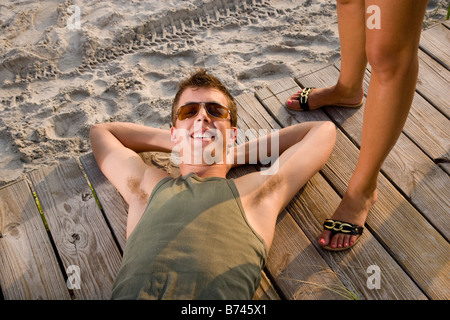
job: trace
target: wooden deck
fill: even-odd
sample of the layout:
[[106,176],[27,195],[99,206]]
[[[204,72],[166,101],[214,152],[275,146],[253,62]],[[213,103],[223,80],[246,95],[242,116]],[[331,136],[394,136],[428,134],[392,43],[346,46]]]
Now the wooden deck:
[[[240,129],[277,129],[303,121],[331,120],[338,126],[338,139],[333,154],[321,172],[315,175],[279,216],[275,236],[261,285],[255,297],[261,299],[450,299],[450,247],[448,242],[450,231],[450,153],[449,149],[450,107],[450,25],[449,21],[432,27],[423,32],[421,41],[419,78],[412,108],[402,135],[383,166],[379,179],[379,199],[369,214],[361,241],[352,250],[332,253],[320,249],[316,242],[323,220],[330,216],[339,203],[357,161],[364,108],[353,110],[330,107],[312,112],[290,112],[284,106],[286,99],[303,86],[328,86],[334,84],[339,75],[339,64],[324,66],[314,71],[278,81],[254,93],[237,96]],[[127,208],[120,196],[99,170],[92,154],[31,172],[27,178],[0,188],[0,286],[3,299],[108,299],[113,280],[119,268],[125,241],[125,225]],[[142,154],[143,158],[150,164],[166,168],[176,175],[176,168],[170,167],[167,156],[159,154]],[[248,166],[232,171],[229,176],[237,176],[256,168]],[[367,70],[366,90],[371,70]],[[374,277],[377,273],[381,276],[378,283]],[[373,271],[377,265],[379,273]]]

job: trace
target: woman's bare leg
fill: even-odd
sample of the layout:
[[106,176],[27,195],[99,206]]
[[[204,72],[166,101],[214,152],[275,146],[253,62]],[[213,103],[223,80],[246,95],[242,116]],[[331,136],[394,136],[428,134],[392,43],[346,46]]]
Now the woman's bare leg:
[[[315,109],[321,106],[336,104],[355,104],[361,102],[363,97],[363,78],[367,62],[365,50],[365,5],[364,0],[337,0],[337,5],[338,23],[341,53],[341,69],[339,78],[336,85],[328,88],[316,88],[310,95],[308,101],[311,110]],[[299,94],[294,94],[287,102],[290,108],[299,108],[299,103],[297,99]]]
[[[428,0],[418,0],[413,3],[409,0],[366,0],[366,6],[376,5],[380,8],[381,16],[381,29],[366,29],[366,54],[371,67],[371,78],[365,106],[362,134],[361,149],[357,165],[349,183],[348,188],[332,219],[345,221],[362,226],[366,220],[369,209],[377,199],[376,191],[378,174],[382,164],[399,137],[409,112],[413,97],[418,73],[418,48],[422,23]],[[319,239],[320,244],[339,248],[352,245],[358,236],[353,236],[337,234],[330,239],[330,231],[323,231]]]

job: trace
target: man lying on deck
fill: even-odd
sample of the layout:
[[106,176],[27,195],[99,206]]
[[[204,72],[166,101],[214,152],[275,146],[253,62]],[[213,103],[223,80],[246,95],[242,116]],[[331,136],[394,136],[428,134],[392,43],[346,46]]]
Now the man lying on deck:
[[[251,299],[259,285],[261,271],[264,266],[273,237],[277,216],[306,182],[322,167],[329,157],[335,142],[335,126],[330,122],[310,122],[298,124],[257,139],[256,143],[248,142],[235,147],[237,114],[234,99],[219,80],[200,69],[188,79],[181,82],[173,103],[171,130],[164,130],[128,123],[107,123],[93,125],[90,134],[92,148],[99,167],[129,205],[127,224],[127,241],[120,270],[113,285],[112,299]],[[277,146],[279,156],[272,165],[276,170],[250,173],[235,179],[226,179],[228,171],[239,164],[237,158],[248,164],[252,148],[273,146]],[[180,166],[181,176],[175,179],[162,170],[145,164],[137,153],[149,151],[171,152],[178,149],[181,161]],[[197,156],[209,153],[216,159],[212,162]],[[265,159],[257,152],[259,161],[264,163]],[[221,161],[216,161],[221,153]]]

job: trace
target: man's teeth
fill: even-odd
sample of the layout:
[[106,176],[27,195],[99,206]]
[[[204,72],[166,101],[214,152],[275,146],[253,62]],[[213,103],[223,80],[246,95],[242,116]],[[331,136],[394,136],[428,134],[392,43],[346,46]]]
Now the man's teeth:
[[192,136],[194,137],[193,138],[209,139],[213,138],[213,136],[205,134],[201,135],[196,134]]

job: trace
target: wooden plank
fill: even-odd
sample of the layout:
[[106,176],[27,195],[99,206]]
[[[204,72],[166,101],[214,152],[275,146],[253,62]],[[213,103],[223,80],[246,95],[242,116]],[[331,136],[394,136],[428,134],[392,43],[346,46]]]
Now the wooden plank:
[[[416,92],[408,118],[402,131],[429,156],[443,170],[450,175],[450,158],[449,137],[450,133],[448,129],[449,125],[449,119],[441,112],[447,108],[440,107],[436,108],[431,104],[428,97],[423,97],[420,93]],[[335,108],[333,111],[336,122],[343,123],[350,112],[349,110],[345,111],[341,108]],[[370,64],[364,79],[364,86],[365,92],[367,92],[370,79]],[[435,65],[435,62],[429,58],[420,58],[425,54],[419,53],[419,62],[422,66],[425,64],[424,59]],[[352,111],[352,117],[362,117],[364,108]],[[442,95],[441,88],[439,85],[434,95]],[[426,92],[431,93],[432,87],[427,84]],[[435,77],[435,73],[428,73],[424,72],[425,75]],[[339,71],[340,63],[339,61],[334,64]],[[419,78],[418,85],[422,82]],[[300,78],[303,76],[296,76]]]
[[[414,96],[410,112],[404,127],[403,132],[429,156],[434,162],[441,162],[450,157],[449,150],[450,133],[447,129],[450,125],[450,120],[446,117],[423,97],[417,93]],[[364,111],[364,107],[358,109],[352,110],[341,108],[326,108],[326,110],[331,110],[330,113],[337,123],[341,124],[346,122],[347,118],[352,117],[346,125],[351,125],[356,124],[357,129],[352,131],[354,135],[358,137],[357,142],[361,139],[360,121],[352,119],[361,119]],[[330,74],[323,78],[326,83],[316,77],[308,78],[309,81],[317,81],[317,85],[328,85],[328,77],[333,78],[339,75],[334,69],[329,67],[325,71]],[[370,65],[364,77],[364,89],[366,93],[370,82]],[[338,70],[340,69],[340,63],[334,63]],[[297,78],[305,78],[301,76]]]
[[[449,176],[414,144],[405,134],[401,134],[396,144],[389,154],[382,167],[382,171],[401,189],[420,210],[448,239],[450,235],[450,226],[447,222],[450,218],[450,191],[447,186],[450,182]],[[341,126],[350,137],[360,146],[364,106],[358,110],[330,107],[325,111],[333,120]],[[299,78],[298,81],[305,86],[327,87],[334,84],[339,75],[338,70],[331,66],[315,73]],[[416,111],[419,106],[413,105],[410,112],[415,116],[408,118],[408,136],[430,136],[415,118],[420,116],[420,111]],[[447,137],[442,143],[448,145],[449,138],[447,130],[443,129],[450,127],[450,121],[440,114],[435,118],[431,118],[441,124],[441,128]],[[411,130],[411,126],[415,128],[422,128],[419,134]],[[428,108],[425,113],[432,114],[433,108]],[[427,121],[426,117],[421,119],[423,122]],[[409,125],[412,121],[415,125]]]
[[447,27],[449,30],[450,28],[450,20],[445,20],[443,23],[443,25]]
[[[370,299],[424,299],[425,297],[421,291],[399,265],[395,262],[384,248],[371,234],[370,229],[366,229],[361,239],[356,247],[348,251],[331,253],[323,250],[318,246],[316,239],[321,230],[323,221],[331,215],[340,202],[340,198],[320,174],[316,174],[308,183],[299,197],[295,197],[288,206],[287,209],[302,228],[314,246],[318,248],[322,255],[349,290],[361,298]],[[299,89],[292,79],[286,87],[288,91],[280,92],[277,96],[269,97],[262,101],[267,108],[278,114],[279,118],[291,124],[298,123],[288,110],[280,107],[287,97]],[[377,264],[381,270],[389,270],[383,276],[388,280],[383,282],[382,290],[372,290],[367,287],[367,275],[366,271],[372,264]],[[323,121],[328,119],[322,111],[303,113],[301,121]],[[344,153],[353,152],[354,145],[350,143],[342,146]],[[342,157],[339,165],[345,167],[347,166]]]
[[254,96],[255,94],[245,93],[236,98],[239,104],[240,108],[238,112],[239,120],[238,126],[240,129],[247,128],[244,130],[253,129],[257,130],[262,129],[270,132],[271,129],[280,129],[281,127],[267,111],[261,110],[261,106]]
[[[314,246],[318,248],[324,258],[340,278],[350,292],[361,299],[393,300],[427,299],[419,288],[383,247],[370,231],[370,229],[366,229],[357,246],[348,251],[338,252],[330,252],[321,249],[317,243],[317,237],[322,230],[322,224],[338,206],[341,199],[330,186],[326,187],[325,179],[320,175],[315,175],[306,186],[301,197],[297,197],[289,205],[287,209],[302,228]],[[378,267],[382,273],[382,282],[379,289],[375,290],[367,285],[368,275],[367,270],[374,266]]]
[[422,32],[420,40],[420,48],[440,63],[450,70],[450,31],[445,26],[441,24],[437,24],[429,28]]
[[420,95],[416,93],[414,96],[410,113],[404,127],[403,132],[416,144],[435,162],[437,162],[445,160],[450,161],[450,132],[448,129],[450,126],[450,120],[441,113]]
[[[291,299],[342,299],[344,298],[329,288],[343,288],[344,286],[339,279],[320,256],[318,252],[312,247],[310,242],[289,214],[283,212],[278,220],[274,238],[266,266],[266,270],[281,291],[284,298]],[[243,131],[250,129],[265,129],[267,130],[279,128],[275,121],[271,120],[269,115],[252,94],[244,94],[236,97],[238,107],[239,129]],[[252,166],[245,166],[234,169],[230,174],[231,177],[249,172],[256,169]],[[257,122],[250,119],[263,119],[268,120],[263,122],[267,127],[262,126]],[[249,127],[246,123],[252,123],[253,127]]]
[[90,153],[80,158],[82,164],[88,178],[104,212],[110,226],[113,231],[122,251],[125,247],[126,239],[127,205],[118,191],[107,179],[103,174],[99,168],[92,153]]
[[311,243],[302,230],[297,224],[288,212],[285,209],[279,216],[277,222],[273,243],[267,263],[267,269],[276,283],[278,287],[282,289],[283,293],[288,299],[303,300],[331,300],[353,299],[351,295],[347,294],[347,289],[333,270],[328,265]]
[[76,160],[72,159],[61,163],[57,166],[46,167],[32,172],[29,175],[39,199],[53,239],[65,269],[78,271],[80,276],[79,289],[75,287],[74,293],[75,299],[108,299],[114,278],[119,270],[121,259],[120,253],[103,216]]
[[[450,293],[448,288],[450,282],[449,275],[450,267],[447,260],[450,252],[449,244],[397,190],[381,173],[379,180],[378,193],[379,199],[372,209],[366,222],[368,228],[390,251],[394,258],[406,271],[429,297],[436,299],[448,299]],[[355,166],[358,156],[358,150],[340,130],[338,130],[338,138],[336,146],[330,159],[322,170],[327,179],[342,197]],[[274,98],[268,106],[273,114],[277,114],[279,122],[285,125],[306,121],[328,119],[322,109],[311,112],[296,112],[288,111],[284,106],[285,101],[292,93],[300,90],[294,86],[277,95],[278,104],[274,103]],[[385,270],[390,271],[388,265]],[[262,102],[266,104],[267,99]]]
[[448,174],[450,174],[450,161],[446,160],[442,160],[444,161],[438,161],[438,165]]
[[418,53],[419,59],[419,73],[416,87],[416,91],[426,98],[437,109],[449,118],[450,116],[450,94],[448,89],[450,86],[450,71],[438,63],[420,49]]
[[[393,256],[415,280],[421,288],[431,299],[447,299],[450,295],[448,283],[450,283],[448,257],[450,253],[450,248],[447,241],[398,191],[381,173],[378,180],[378,200],[372,208],[368,216],[366,223],[374,235],[389,249]],[[324,173],[329,181],[334,185],[340,195],[344,194],[350,178],[356,165],[358,152],[355,146],[353,152],[348,152],[348,147],[343,148],[342,144],[347,144],[347,138],[340,133],[336,146],[335,151],[330,160],[330,165],[324,168]],[[347,167],[342,167],[342,159],[346,159]]]
[[260,285],[255,293],[254,297],[252,298],[255,300],[281,300],[278,294],[270,281],[264,271],[262,271],[261,274],[262,277]]
[[[414,141],[418,141],[420,145],[425,147],[432,146],[437,149],[436,151],[424,149],[433,159],[437,158],[441,155],[448,154],[448,129],[448,120],[450,112],[450,93],[448,89],[450,86],[450,72],[421,50],[418,51],[419,63],[419,72],[416,87],[416,91],[408,119],[407,119],[404,130]],[[364,79],[364,89],[366,94],[369,85],[371,68],[369,64]],[[319,71],[319,68],[316,72],[312,72],[296,75],[297,80]],[[340,61],[334,64],[339,71],[340,68]],[[421,114],[429,115],[424,119]],[[437,126],[433,129],[434,122]],[[421,128],[420,131],[416,131],[417,128]],[[352,110],[356,113],[359,110]],[[343,108],[333,108],[337,110]],[[425,131],[420,127],[425,127]],[[328,65],[327,69],[330,69]],[[426,100],[428,104],[424,102]]]
[[20,180],[0,189],[0,285],[5,299],[12,300],[63,299],[71,299],[66,284],[54,253],[44,225],[30,189],[25,180]]
[[[445,116],[433,106],[424,98],[420,94],[415,93],[410,112],[404,127],[402,131],[432,159],[438,163],[449,159],[449,142],[450,134],[448,130],[450,123],[449,119]],[[360,122],[352,118],[361,119],[364,111],[364,107],[361,108],[352,110],[341,108],[325,108],[337,123],[341,124],[346,122],[349,117],[351,121],[346,125],[352,125],[356,123],[356,130],[351,130],[359,142],[361,137]],[[339,75],[333,68],[329,67],[319,72],[323,76],[319,78],[315,76],[309,77],[306,75],[297,76],[298,79],[304,78],[320,86],[328,85],[332,82],[329,78],[337,77]],[[370,65],[367,72],[366,72],[363,85],[366,93],[370,82]],[[339,71],[340,63],[335,63],[336,67]]]

